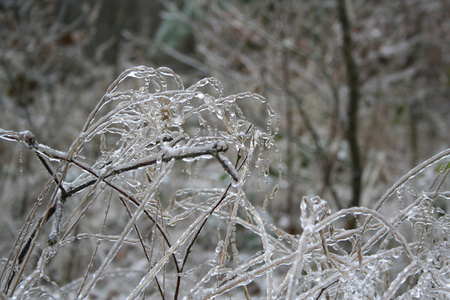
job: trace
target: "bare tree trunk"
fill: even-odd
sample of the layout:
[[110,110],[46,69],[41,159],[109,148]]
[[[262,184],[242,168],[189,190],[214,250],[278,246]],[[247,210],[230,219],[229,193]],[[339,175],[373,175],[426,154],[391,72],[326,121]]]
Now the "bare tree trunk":
[[359,89],[359,82],[358,69],[352,54],[352,40],[350,30],[350,22],[347,13],[345,0],[337,0],[338,6],[339,17],[342,28],[343,35],[342,52],[344,57],[347,73],[347,80],[349,91],[349,100],[347,114],[348,119],[346,129],[352,163],[352,198],[350,206],[358,206],[360,202],[361,186],[362,168],[360,160],[360,155],[357,132],[358,128],[358,119]]

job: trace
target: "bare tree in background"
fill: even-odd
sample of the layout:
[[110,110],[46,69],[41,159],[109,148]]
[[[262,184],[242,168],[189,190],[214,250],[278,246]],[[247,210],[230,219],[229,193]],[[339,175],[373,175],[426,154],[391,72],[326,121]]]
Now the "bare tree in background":
[[[286,199],[280,207],[291,213],[300,195],[319,190],[333,199],[333,205],[338,208],[356,205],[367,205],[385,188],[382,183],[391,180],[391,174],[398,174],[432,153],[448,145],[449,139],[445,129],[448,125],[448,100],[445,96],[448,91],[448,33],[447,3],[440,1],[385,1],[325,1],[319,3],[315,1],[258,1],[257,5],[243,1],[229,1],[225,4],[219,1],[199,1],[196,18],[189,18],[176,5],[168,6],[174,16],[191,25],[201,57],[195,65],[191,60],[186,62],[203,70],[208,68],[217,74],[225,74],[224,84],[231,87],[242,87],[259,92],[271,99],[277,99],[274,108],[283,115],[280,134],[282,148],[286,153]],[[183,61],[183,57],[174,54],[174,58]]]

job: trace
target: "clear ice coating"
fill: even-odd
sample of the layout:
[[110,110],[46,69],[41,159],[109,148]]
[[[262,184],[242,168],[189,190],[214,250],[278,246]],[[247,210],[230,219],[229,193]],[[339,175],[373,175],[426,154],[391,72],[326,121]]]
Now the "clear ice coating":
[[[101,142],[100,152],[104,155],[102,161],[114,161],[123,164],[138,160],[154,155],[158,166],[172,158],[193,161],[206,158],[216,157],[224,172],[230,176],[234,186],[238,186],[239,178],[238,170],[226,153],[230,146],[235,146],[241,157],[250,160],[258,144],[259,156],[273,145],[273,135],[277,130],[278,119],[274,111],[262,96],[247,92],[224,97],[222,84],[215,78],[205,78],[185,89],[181,78],[168,68],[152,68],[140,66],[125,70],[109,88],[106,97],[101,101],[114,102],[114,108],[100,104],[88,127],[82,134],[85,138],[84,142],[90,142],[98,136]],[[245,105],[262,105],[266,107],[268,128],[258,128],[249,121],[237,101]],[[119,92],[114,92],[125,78],[142,79],[142,87]],[[168,148],[161,145],[169,143],[181,132],[185,134],[184,138]],[[222,149],[214,149],[214,145],[205,141],[217,141],[227,145]],[[258,167],[270,163],[265,157],[257,163]],[[264,177],[269,175],[269,168],[264,166]],[[193,125],[198,127],[195,131],[191,129]],[[254,104],[245,104],[252,100]],[[194,136],[187,132],[195,132]],[[165,141],[160,141],[163,135]],[[201,148],[205,144],[209,147]],[[263,145],[266,149],[260,150]]]
[[[365,207],[353,207],[332,213],[327,201],[319,197],[304,197],[301,202],[301,233],[294,236],[275,226],[265,209],[280,187],[281,163],[277,167],[270,163],[280,156],[274,137],[278,130],[279,119],[266,100],[258,95],[246,92],[226,97],[218,79],[206,78],[185,89],[181,79],[168,68],[155,69],[141,66],[125,71],[114,81],[88,119],[84,128],[68,152],[57,151],[39,143],[30,131],[17,132],[0,129],[0,139],[22,143],[44,159],[52,177],[34,208],[43,208],[49,199],[57,201],[55,206],[48,205],[45,214],[29,217],[15,245],[0,277],[2,284],[17,283],[19,293],[12,291],[8,297],[20,299],[35,292],[58,298],[87,298],[99,280],[110,285],[109,279],[125,277],[136,284],[128,294],[129,299],[135,299],[146,290],[159,291],[146,287],[159,286],[162,299],[177,292],[186,299],[230,297],[243,298],[252,288],[268,299],[318,299],[327,298],[378,299],[449,298],[449,248],[450,218],[445,205],[450,197],[448,186],[450,149],[445,150],[417,166],[398,180],[372,209]],[[75,244],[75,251],[67,252],[92,258],[82,281],[78,278],[66,285],[47,271],[46,265],[59,250]],[[31,240],[45,230],[45,217],[55,221],[50,234],[48,247]],[[256,105],[262,105],[261,116],[264,120],[255,124],[246,113]],[[125,78],[137,81],[139,86],[133,89],[116,91]],[[133,272],[120,269],[127,255],[131,256]],[[433,174],[430,187],[418,184],[429,171]],[[342,226],[348,216],[356,224],[356,228]],[[69,210],[62,219],[62,203],[70,201],[64,210]],[[37,261],[36,269],[24,264],[28,261]],[[27,255],[39,254],[40,258],[28,260]],[[38,251],[25,251],[32,243]],[[81,222],[92,217],[87,227]],[[78,294],[64,294],[68,291],[78,290]],[[257,186],[253,191],[247,188],[253,184]],[[19,163],[25,158],[19,153]],[[86,246],[80,247],[82,239]]]
[[[109,87],[89,116],[79,135],[66,154],[39,144],[30,131],[14,132],[0,129],[0,138],[25,144],[54,164],[61,164],[54,174],[53,166],[48,168],[56,185],[54,197],[60,203],[67,202],[69,197],[77,197],[80,204],[66,207],[75,211],[67,213],[67,219],[56,216],[51,240],[53,246],[66,247],[77,239],[113,244],[105,253],[105,258],[80,284],[77,297],[86,298],[103,277],[104,273],[120,254],[122,242],[129,247],[137,247],[137,253],[145,253],[145,274],[128,298],[135,298],[158,276],[169,261],[175,265],[176,274],[167,274],[168,278],[176,278],[187,282],[200,268],[211,267],[210,271],[197,284],[198,288],[190,289],[193,293],[200,290],[202,294],[218,293],[211,284],[213,277],[235,278],[237,286],[248,285],[256,276],[246,272],[253,258],[244,259],[242,269],[236,269],[230,262],[241,265],[240,230],[244,230],[263,240],[267,251],[257,262],[268,262],[278,247],[268,244],[271,238],[265,231],[263,219],[246,198],[244,186],[255,176],[264,181],[266,196],[261,197],[259,205],[267,206],[270,192],[269,180],[278,186],[281,177],[271,178],[269,169],[278,119],[267,101],[259,95],[248,92],[225,96],[221,82],[213,77],[203,79],[185,89],[182,79],[169,68],[154,68],[139,66],[123,71]],[[221,235],[209,258],[201,267],[187,268],[186,260],[206,224],[217,226]],[[93,233],[87,227],[74,234],[79,221],[93,215],[101,217]],[[256,108],[263,113],[258,120],[248,119],[248,111]],[[111,231],[122,230],[122,232],[107,233],[103,230],[114,219],[118,223]],[[42,258],[42,272],[31,275],[39,277],[44,273],[46,258]],[[253,121],[267,123],[263,127],[256,125]],[[27,236],[35,236],[37,230]],[[151,229],[145,233],[142,228]],[[55,254],[58,247],[52,247]],[[252,169],[262,170],[252,173]],[[47,190],[54,187],[49,184]]]

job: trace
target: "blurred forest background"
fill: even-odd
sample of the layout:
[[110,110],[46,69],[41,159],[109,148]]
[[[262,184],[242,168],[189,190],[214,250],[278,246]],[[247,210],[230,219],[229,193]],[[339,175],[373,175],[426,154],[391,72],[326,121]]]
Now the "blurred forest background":
[[[300,198],[304,195],[319,195],[328,200],[333,210],[354,206],[370,206],[402,175],[422,161],[449,146],[450,110],[450,2],[446,0],[370,0],[278,1],[216,0],[174,1],[66,0],[60,1],[0,0],[0,128],[17,131],[31,130],[40,142],[65,152],[79,132],[87,116],[110,84],[124,69],[138,65],[171,67],[188,85],[204,77],[213,76],[221,80],[227,93],[249,91],[258,93],[266,97],[280,117],[280,131],[277,137],[282,162],[283,178],[276,199],[270,204],[269,211],[275,223],[290,233],[299,233]],[[30,151],[20,144],[1,141],[0,146],[0,241],[13,240],[28,212],[49,176]],[[1,242],[0,257],[8,253],[11,245]],[[347,15],[342,15],[341,6],[346,7]],[[259,124],[256,111],[253,122]]]

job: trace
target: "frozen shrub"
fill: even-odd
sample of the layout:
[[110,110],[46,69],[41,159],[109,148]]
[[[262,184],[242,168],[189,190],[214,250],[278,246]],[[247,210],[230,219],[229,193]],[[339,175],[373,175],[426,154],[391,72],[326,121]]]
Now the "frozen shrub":
[[[332,212],[327,201],[319,197],[302,197],[300,222],[304,231],[298,236],[288,234],[270,222],[270,211],[265,212],[267,205],[276,195],[280,178],[278,149],[274,141],[279,119],[261,96],[251,93],[224,96],[219,80],[209,77],[185,89],[180,77],[167,68],[154,69],[141,66],[126,70],[112,84],[89,116],[81,132],[67,152],[56,150],[39,143],[33,133],[0,130],[0,138],[25,144],[35,153],[51,177],[37,200],[16,240],[12,243],[9,257],[3,259],[0,281],[2,297],[33,299],[38,297],[65,298],[161,298],[211,299],[217,297],[243,298],[260,297],[278,299],[337,299],[444,298],[450,295],[449,214],[445,211],[450,194],[448,183],[450,149],[445,150],[411,170],[389,189],[373,208],[355,207]],[[353,216],[357,225],[355,229],[343,228],[341,220]],[[259,116],[258,122],[250,122],[251,114]]]
[[[160,293],[161,297],[192,292],[181,288],[180,283],[208,269],[211,276],[228,265],[231,250],[233,258],[237,263],[236,225],[243,225],[249,230],[267,239],[262,219],[246,197],[243,188],[253,165],[262,190],[267,189],[260,205],[265,206],[277,188],[269,190],[269,161],[277,149],[273,141],[278,121],[273,110],[260,95],[247,93],[225,96],[219,81],[213,78],[206,78],[186,89],[180,77],[167,68],[154,69],[141,66],[125,71],[115,80],[89,116],[82,130],[68,152],[57,151],[39,143],[31,132],[14,132],[1,130],[1,138],[25,143],[42,162],[52,177],[37,201],[13,248],[10,256],[4,264],[2,275],[2,290],[5,295],[31,298],[40,295],[67,295],[83,298],[95,291],[95,286],[106,284],[111,293],[119,277],[123,276],[131,282],[118,293],[139,295],[151,281],[159,288],[146,294]],[[188,271],[188,258],[206,223],[213,215],[216,220],[210,221],[222,234],[215,236],[218,252],[211,251],[208,262]],[[259,128],[246,119],[246,112],[237,104],[244,101],[258,112],[266,128]],[[76,268],[83,273],[71,270],[61,277],[60,264],[67,267],[67,251],[80,251]],[[48,232],[46,223],[53,218],[53,224]],[[137,89],[123,88],[129,85],[137,85]],[[182,172],[185,178],[170,173]],[[192,286],[194,295],[200,288]],[[42,240],[46,231],[49,241]],[[130,269],[122,270],[124,264]],[[206,173],[199,168],[208,168]]]

